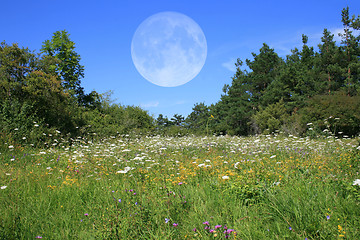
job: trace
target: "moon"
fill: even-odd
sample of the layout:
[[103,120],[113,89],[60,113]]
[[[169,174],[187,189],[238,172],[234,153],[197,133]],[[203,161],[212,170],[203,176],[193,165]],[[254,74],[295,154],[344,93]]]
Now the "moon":
[[205,36],[199,25],[189,17],[183,14],[175,12],[162,12],[151,16],[143,21],[136,30],[133,37],[131,45],[131,53],[133,62],[138,72],[148,81],[159,86],[166,87],[174,87],[182,85],[190,81],[198,75],[204,65],[207,55],[207,45]]

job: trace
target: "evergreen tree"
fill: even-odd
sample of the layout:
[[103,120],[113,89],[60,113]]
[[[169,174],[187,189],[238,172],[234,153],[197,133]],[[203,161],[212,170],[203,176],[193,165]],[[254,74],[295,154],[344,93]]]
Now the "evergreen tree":
[[183,116],[178,114],[174,114],[174,115],[171,119],[172,124],[177,126],[181,126],[184,121],[185,120]]
[[248,59],[246,61],[247,66],[250,68],[251,72],[248,73],[245,79],[244,84],[250,93],[251,97],[251,101],[255,108],[258,102],[264,106],[268,103],[262,101],[262,97],[266,90],[269,85],[274,81],[278,74],[281,66],[283,64],[283,60],[276,54],[274,50],[264,43],[260,50],[259,54],[252,53],[254,58],[252,61]]
[[317,58],[316,65],[317,74],[316,89],[319,94],[327,93],[329,94],[334,91],[338,90],[339,88],[343,86],[344,80],[339,63],[340,52],[338,47],[335,41],[333,40],[334,36],[331,32],[324,28],[322,39],[321,37],[321,44],[318,45],[319,51]]
[[210,116],[210,109],[203,103],[196,103],[192,109],[193,111],[187,116],[186,121],[187,124],[189,129],[195,130],[199,130],[201,131],[205,130],[206,126],[208,125],[208,121]]
[[342,57],[339,63],[343,69],[343,74],[345,78],[344,83],[344,89],[349,96],[357,95],[360,89],[360,81],[359,77],[360,69],[360,48],[359,44],[360,36],[353,36],[353,30],[358,30],[359,28],[360,17],[355,18],[354,15],[351,19],[349,13],[349,7],[342,9],[342,21],[344,28],[343,33],[338,34],[342,37],[341,43]]

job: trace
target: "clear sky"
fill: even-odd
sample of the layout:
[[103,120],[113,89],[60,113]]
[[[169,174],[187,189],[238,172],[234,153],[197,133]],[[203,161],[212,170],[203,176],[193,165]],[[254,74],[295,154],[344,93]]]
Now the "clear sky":
[[[342,28],[341,19],[341,10],[349,5],[351,15],[360,15],[360,0],[254,0],[250,1],[232,0],[106,0],[31,0],[0,0],[0,41],[5,40],[7,44],[17,43],[22,47],[27,47],[38,52],[44,40],[50,39],[55,31],[66,30],[76,45],[75,51],[81,56],[81,64],[85,66],[85,77],[81,80],[86,92],[94,90],[101,93],[112,90],[115,102],[120,104],[140,106],[155,117],[161,113],[170,118],[176,113],[187,117],[195,103],[204,102],[207,106],[220,100],[223,85],[231,83],[231,79],[235,72],[234,64],[237,58],[244,60],[251,57],[251,52],[257,53],[264,42],[274,49],[283,58],[295,47],[301,47],[301,34],[309,35],[309,44],[316,47],[320,40],[323,29],[327,28],[334,34]],[[177,87],[162,87],[150,83],[139,74],[132,61],[131,52],[131,42],[136,29],[149,16],[164,11],[175,11],[186,15],[193,19],[203,30],[207,43],[207,58],[202,70],[192,81]]]

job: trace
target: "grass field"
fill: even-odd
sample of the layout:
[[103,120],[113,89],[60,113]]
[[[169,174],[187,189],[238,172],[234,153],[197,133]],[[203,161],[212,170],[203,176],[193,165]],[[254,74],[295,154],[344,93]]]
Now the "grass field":
[[357,139],[338,139],[332,138],[313,140],[306,138],[266,136],[248,137],[138,137],[108,137],[100,142],[89,142],[79,139],[70,147],[58,142],[54,148],[43,150],[8,145],[0,155],[0,201],[0,239],[216,239],[360,239],[360,179],[360,152]]

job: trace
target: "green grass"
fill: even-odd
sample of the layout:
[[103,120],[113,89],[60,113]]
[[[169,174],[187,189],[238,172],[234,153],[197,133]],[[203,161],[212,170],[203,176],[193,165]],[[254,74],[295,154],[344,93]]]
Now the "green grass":
[[130,138],[124,137],[111,138],[95,143],[79,140],[71,147],[62,147],[60,143],[56,148],[44,150],[16,147],[7,149],[0,154],[1,165],[0,170],[0,200],[0,239],[34,239],[38,237],[46,239],[259,239],[360,239],[360,186],[352,184],[358,178],[360,154],[356,139],[334,139],[312,140],[303,138],[262,136],[245,138],[233,137],[182,137],[176,138],[154,137]]

